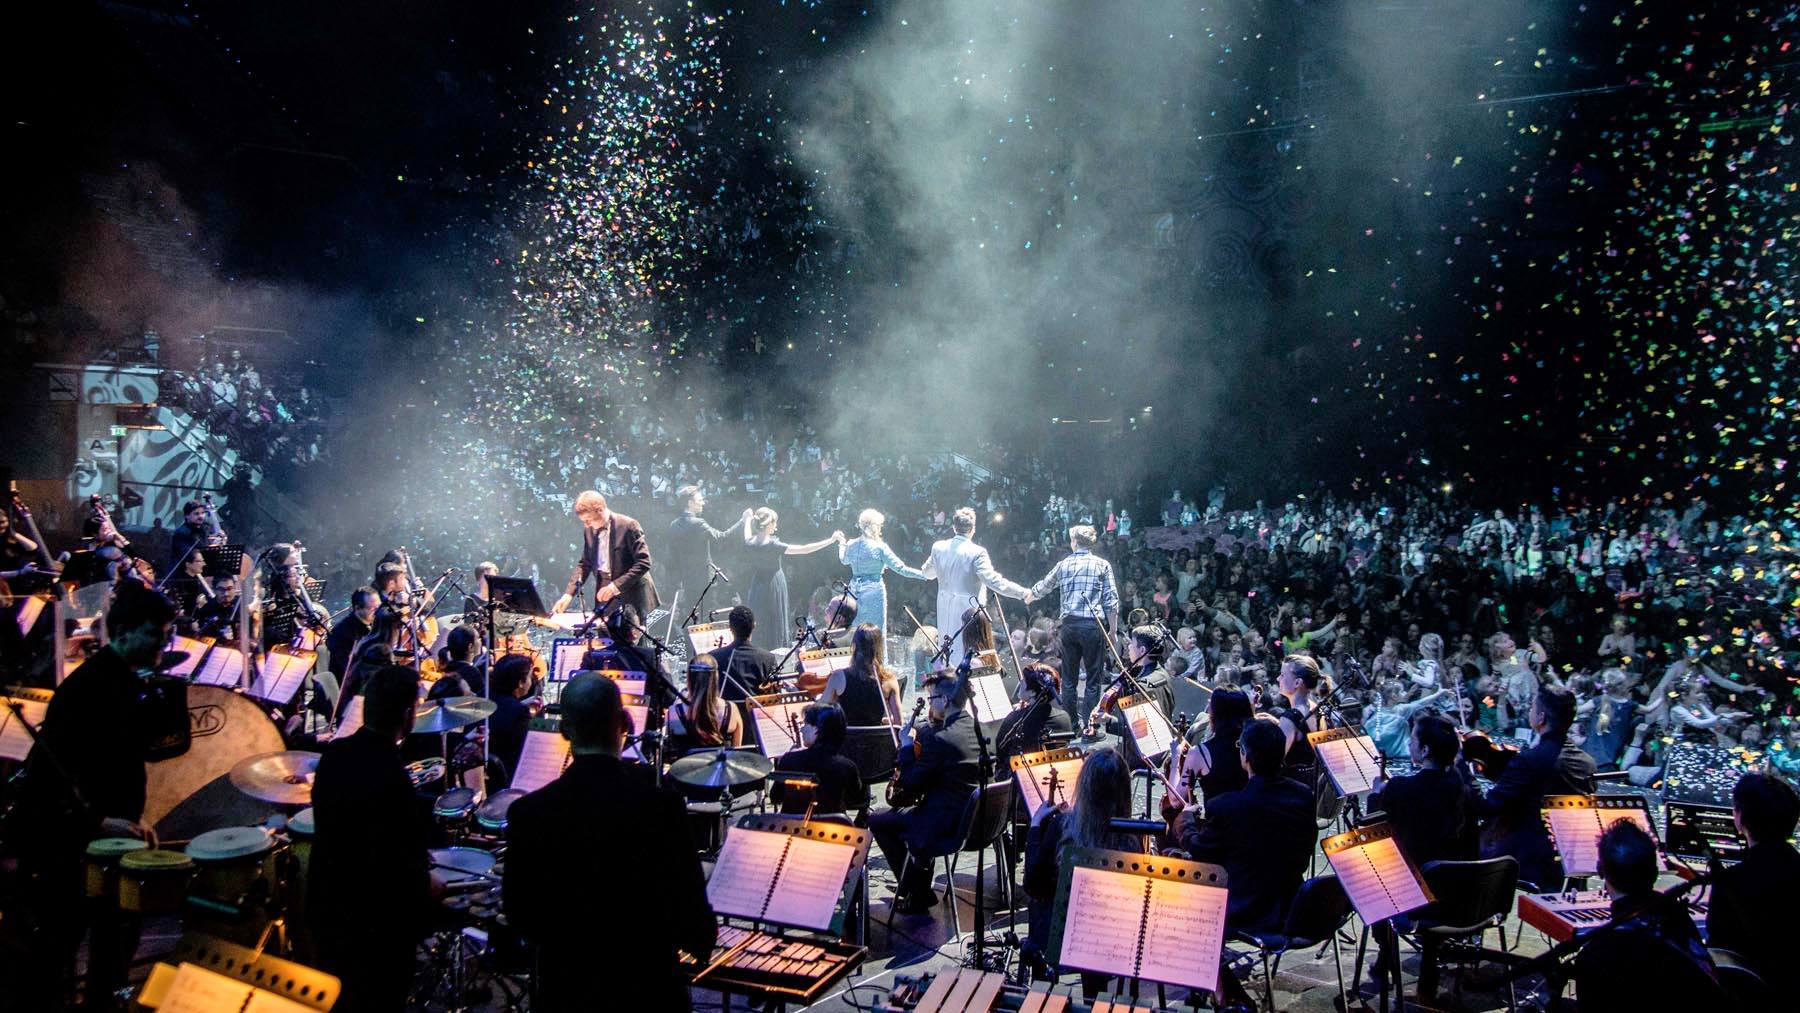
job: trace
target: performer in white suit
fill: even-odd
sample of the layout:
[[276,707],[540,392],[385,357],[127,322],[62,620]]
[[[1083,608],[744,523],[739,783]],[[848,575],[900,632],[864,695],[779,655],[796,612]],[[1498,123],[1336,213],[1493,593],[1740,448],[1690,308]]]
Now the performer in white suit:
[[959,661],[962,648],[959,634],[965,610],[986,603],[988,589],[1008,597],[1023,599],[1027,593],[1026,588],[1003,577],[994,568],[988,550],[972,541],[976,518],[972,508],[964,507],[955,511],[952,518],[953,537],[936,542],[921,569],[927,578],[934,578],[938,581],[937,622],[939,635],[957,638],[952,645],[950,663]]

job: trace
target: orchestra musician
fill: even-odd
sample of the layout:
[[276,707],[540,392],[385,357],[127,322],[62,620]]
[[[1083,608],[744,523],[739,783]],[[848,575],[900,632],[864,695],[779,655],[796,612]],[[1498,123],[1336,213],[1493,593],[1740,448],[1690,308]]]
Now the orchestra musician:
[[1133,764],[1141,764],[1148,760],[1139,753],[1135,737],[1129,733],[1116,702],[1121,695],[1129,696],[1147,694],[1166,717],[1172,712],[1174,703],[1172,680],[1161,667],[1163,640],[1159,628],[1151,626],[1139,626],[1134,628],[1126,645],[1126,661],[1128,678],[1120,675],[1102,696],[1087,718],[1090,727],[1105,725],[1106,730],[1121,737],[1124,754]]
[[1200,797],[1189,801],[1209,802],[1227,793],[1241,789],[1248,783],[1249,775],[1237,756],[1237,742],[1246,724],[1255,717],[1249,696],[1242,690],[1225,686],[1217,686],[1208,701],[1208,737],[1187,751],[1180,773],[1192,776]]
[[[543,1013],[609,1008],[682,1011],[691,1008],[687,977],[679,964],[679,950],[709,959],[717,928],[681,797],[654,785],[645,767],[619,759],[630,725],[616,682],[595,673],[580,672],[569,681],[561,696],[561,733],[570,743],[571,763],[555,781],[515,802],[509,813],[502,903],[509,922],[538,948],[536,987],[530,1008]],[[594,870],[614,870],[614,875],[594,875]]]
[[216,596],[210,580],[205,575],[206,560],[198,552],[187,556],[182,562],[178,573],[167,582],[166,592],[176,603],[181,615],[177,626],[191,636],[198,628],[200,614]]
[[688,691],[693,702],[691,709],[686,702],[677,701],[669,710],[667,727],[670,746],[678,755],[690,749],[705,747],[737,748],[742,746],[745,732],[744,721],[737,704],[722,698],[719,685],[720,680],[718,665],[710,655],[701,655],[691,661],[688,667]]
[[834,704],[822,702],[809,705],[803,710],[800,729],[801,747],[783,754],[775,763],[775,770],[812,774],[816,783],[809,800],[797,794],[782,801],[782,812],[789,814],[804,814],[810,800],[815,814],[840,814],[858,811],[869,805],[867,791],[856,763],[840,753],[848,733],[848,724],[843,710]]
[[200,608],[196,615],[197,636],[221,638],[235,642],[237,636],[236,623],[241,590],[240,582],[235,575],[225,574],[211,580],[214,596]]
[[30,829],[10,841],[17,849],[19,885],[11,932],[27,952],[5,986],[20,1010],[63,1009],[83,935],[89,935],[86,998],[92,1008],[111,1008],[114,990],[122,986],[139,938],[139,921],[113,906],[85,899],[84,856],[89,842],[100,837],[138,837],[157,845],[153,830],[141,822],[146,800],[145,724],[140,704],[143,677],[154,673],[173,630],[175,607],[164,595],[129,584],[120,585],[107,612],[108,643],[74,670],[57,689],[25,765],[25,775],[11,819],[14,826]]
[[1227,915],[1227,930],[1274,931],[1282,926],[1288,906],[1303,880],[1318,837],[1312,788],[1281,775],[1287,740],[1278,722],[1261,717],[1248,721],[1237,740],[1239,760],[1249,776],[1245,787],[1205,801],[1204,812],[1192,801],[1176,820],[1177,836],[1192,860],[1224,866],[1230,886]]
[[329,611],[312,600],[306,587],[303,551],[298,544],[278,543],[267,551],[261,579],[263,596],[261,614],[264,648],[293,643],[302,628],[323,629],[329,618]]
[[6,582],[15,592],[36,590],[38,586],[50,583],[52,575],[41,568],[37,555],[42,547],[12,525],[12,507],[0,511],[0,581]]
[[[910,851],[931,855],[948,853],[961,843],[957,839],[962,814],[980,778],[975,716],[968,710],[969,681],[953,673],[941,672],[927,679],[930,725],[920,729],[910,724],[903,734],[898,753],[897,787],[916,802],[869,815],[869,828],[892,870],[901,870]],[[928,911],[938,900],[932,889],[933,871],[931,859],[916,861],[896,888],[895,911],[916,915]]]
[[[1123,756],[1112,747],[1103,747],[1087,754],[1074,785],[1066,789],[1073,802],[1046,801],[1032,814],[1025,845],[1023,882],[1028,901],[1028,936],[1023,952],[1036,977],[1051,978],[1043,953],[1049,939],[1050,920],[1054,910],[1061,868],[1075,848],[1095,848],[1133,852],[1145,852],[1147,841],[1142,835],[1123,834],[1110,830],[1110,820],[1130,817],[1131,795],[1130,767]],[[1082,972],[1084,994],[1092,997],[1103,985],[1107,976]]]
[[659,602],[650,572],[652,561],[640,524],[630,517],[609,511],[606,500],[597,490],[587,490],[576,496],[573,511],[582,524],[583,546],[563,594],[551,609],[552,613],[563,612],[591,575],[596,580],[595,603],[597,613],[617,597],[632,605],[640,617],[649,615]]
[[1026,664],[1022,670],[1014,708],[1003,718],[995,738],[996,770],[1010,770],[1010,760],[1015,755],[1043,750],[1053,740],[1066,741],[1074,735],[1072,720],[1060,703],[1060,677],[1054,668],[1044,664]]
[[316,825],[308,889],[308,913],[318,942],[320,965],[342,981],[336,1010],[393,1012],[405,1008],[412,981],[415,946],[427,927],[428,904],[435,889],[429,871],[429,821],[414,803],[414,790],[403,765],[400,744],[413,726],[419,691],[418,672],[393,664],[376,670],[365,682],[362,726],[352,734],[323,745],[312,787]]
[[373,630],[376,612],[380,603],[380,595],[373,587],[363,586],[352,591],[348,600],[349,610],[330,630],[325,639],[328,670],[342,682],[355,646]]
[[1474,812],[1486,822],[1479,850],[1482,858],[1511,854],[1520,863],[1520,880],[1532,887],[1530,893],[1560,889],[1563,878],[1548,831],[1541,816],[1542,800],[1546,795],[1593,794],[1595,766],[1593,758],[1568,738],[1577,707],[1573,693],[1563,686],[1541,686],[1528,711],[1532,729],[1540,736],[1537,742],[1517,755],[1485,796],[1474,799]]
[[199,548],[223,543],[223,534],[212,519],[206,503],[196,500],[190,500],[183,504],[183,523],[173,529],[170,535],[170,561],[179,563],[189,558],[201,555]]
[[852,653],[846,667],[830,672],[818,702],[840,706],[848,724],[861,727],[886,724],[900,724],[902,717],[898,677],[881,661],[882,641],[881,628],[867,621],[858,626],[852,636]]
[[1713,884],[1706,925],[1709,945],[1733,951],[1761,976],[1772,995],[1792,995],[1800,975],[1792,956],[1800,945],[1800,927],[1793,915],[1800,907],[1800,855],[1790,843],[1800,819],[1800,798],[1787,782],[1769,772],[1749,772],[1740,777],[1732,792],[1734,820],[1747,845],[1736,864],[1717,873]]
[[989,591],[1012,598],[1023,599],[1028,595],[1026,588],[1001,576],[994,568],[988,550],[972,541],[976,526],[976,516],[972,507],[957,508],[952,517],[952,537],[934,543],[930,555],[919,569],[925,577],[937,580],[937,628],[940,634],[953,639],[952,650],[957,655],[963,654],[964,642],[961,637],[961,620],[968,609],[985,605]]
[[762,694],[772,691],[780,661],[774,654],[751,643],[756,617],[751,608],[740,604],[730,609],[727,619],[733,638],[732,642],[708,653],[725,677],[721,693],[726,700],[737,701],[744,699],[746,694]]
[[1611,923],[1593,933],[1575,957],[1574,972],[1581,1013],[1633,1013],[1648,1009],[1715,1009],[1728,1007],[1712,958],[1684,904],[1661,901],[1655,888],[1659,872],[1657,844],[1647,831],[1630,820],[1618,820],[1599,835],[1598,869],[1611,896]]

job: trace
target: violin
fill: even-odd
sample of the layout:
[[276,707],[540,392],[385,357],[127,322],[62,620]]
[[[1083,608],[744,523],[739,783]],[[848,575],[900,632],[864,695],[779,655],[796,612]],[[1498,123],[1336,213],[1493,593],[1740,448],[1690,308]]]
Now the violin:
[[94,547],[97,549],[105,545],[111,545],[123,549],[131,544],[116,527],[98,494],[90,497],[90,507],[99,522],[99,529],[94,539]]
[[[921,800],[914,793],[900,787],[901,772],[898,763],[887,788],[886,798],[889,805],[896,808],[915,804]],[[922,753],[922,744],[916,735],[912,735],[912,729],[927,706],[928,701],[927,697],[922,697],[916,702],[914,710],[906,725],[906,733],[912,736],[913,759],[916,761]]]
[[1099,723],[1104,714],[1116,701],[1123,691],[1123,683],[1117,683],[1105,690],[1095,708],[1091,711],[1083,730],[1084,737],[1090,739],[1097,737]]
[[1486,733],[1479,731],[1469,731],[1462,736],[1461,758],[1490,780],[1498,780],[1511,762],[1521,753],[1518,747],[1494,742]]
[[1190,721],[1189,715],[1184,711],[1177,714],[1174,725],[1179,747],[1171,750],[1165,763],[1164,780],[1166,787],[1161,803],[1161,811],[1165,824],[1165,833],[1173,840],[1176,836],[1176,822],[1180,814],[1194,798],[1195,772],[1186,769],[1191,745],[1187,737]]

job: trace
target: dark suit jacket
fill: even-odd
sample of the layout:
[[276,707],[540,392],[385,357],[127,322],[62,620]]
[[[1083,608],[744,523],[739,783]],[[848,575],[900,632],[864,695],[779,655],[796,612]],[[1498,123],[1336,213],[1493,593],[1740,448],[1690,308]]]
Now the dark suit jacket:
[[712,561],[710,550],[712,541],[726,535],[730,529],[724,530],[714,528],[701,517],[684,513],[672,522],[669,529],[664,573],[674,587],[685,591],[682,604],[687,607],[706,585],[710,575],[709,566]]
[[990,747],[996,750],[997,761],[996,771],[1008,771],[1011,757],[1041,750],[1045,739],[1050,736],[1067,736],[1074,732],[1072,720],[1059,701],[1052,700],[1048,704],[1013,710],[1002,719]]
[[709,653],[722,673],[732,675],[737,684],[721,679],[720,694],[726,699],[735,701],[745,699],[745,689],[750,693],[761,693],[765,685],[774,679],[780,661],[775,655],[746,641],[740,642],[735,641]]
[[1560,889],[1563,876],[1540,812],[1545,795],[1593,793],[1595,766],[1593,758],[1580,748],[1568,743],[1566,735],[1543,736],[1538,743],[1520,753],[1485,797],[1476,800],[1475,811],[1487,821],[1481,840],[1481,857],[1512,855],[1520,862],[1520,878],[1545,890]]
[[[635,519],[615,512],[609,512],[608,526],[609,542],[609,561],[613,571],[608,577],[608,582],[618,589],[620,599],[634,606],[642,619],[647,619],[650,612],[659,602],[650,572],[652,561],[641,527]],[[582,527],[583,547],[565,589],[565,594],[574,595],[593,573],[598,532]]]
[[901,748],[898,767],[901,787],[924,800],[912,809],[903,838],[908,846],[932,854],[943,854],[956,849],[960,819],[980,778],[974,714],[965,709],[953,713],[942,727],[925,727],[916,733],[919,745],[917,758],[910,749]]
[[1227,923],[1231,930],[1270,931],[1281,928],[1286,911],[1301,883],[1318,836],[1313,790],[1292,779],[1252,776],[1244,788],[1208,800],[1204,820],[1196,823],[1190,812],[1182,815],[1177,828],[1183,846],[1195,861],[1222,865],[1227,873],[1228,900]]
[[327,669],[341,680],[344,676],[355,645],[371,632],[372,627],[361,620],[353,612],[347,614],[332,627],[326,637]]
[[677,947],[706,960],[715,939],[716,922],[707,900],[701,866],[688,830],[684,805],[676,794],[653,786],[645,769],[608,756],[579,755],[557,780],[515,802],[510,811],[503,900],[510,923],[540,948],[538,1010],[689,1009],[687,976],[678,964]]
[[376,928],[396,932],[415,932],[423,928],[429,893],[428,852],[429,818],[420,806],[401,761],[400,749],[383,735],[365,726],[346,738],[334,740],[323,747],[314,780],[313,797],[316,826],[310,870],[309,915],[322,933],[352,931],[366,934]]
[[1413,774],[1394,778],[1379,791],[1370,793],[1368,810],[1382,812],[1393,827],[1402,852],[1418,866],[1437,860],[1468,860],[1477,852],[1472,814],[1472,790],[1459,771],[1452,769],[1421,769]]
[[1789,994],[1800,981],[1800,973],[1793,956],[1800,944],[1800,926],[1793,915],[1800,910],[1800,853],[1784,842],[1758,844],[1745,851],[1738,865],[1725,869],[1713,884],[1707,918],[1708,944],[1738,953],[1766,982],[1774,995]]

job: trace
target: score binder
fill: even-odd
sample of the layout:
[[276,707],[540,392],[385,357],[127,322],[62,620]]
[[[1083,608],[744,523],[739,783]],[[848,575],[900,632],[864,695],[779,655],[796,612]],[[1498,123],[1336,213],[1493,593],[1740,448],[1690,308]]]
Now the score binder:
[[828,821],[810,821],[797,817],[752,814],[744,816],[726,838],[707,884],[708,899],[716,914],[817,931],[832,931],[857,871],[865,866],[870,837],[869,830]]
[[1391,824],[1377,823],[1324,839],[1321,846],[1353,906],[1366,924],[1372,924],[1422,907],[1434,901],[1419,871],[1400,849]]
[[1058,966],[1215,992],[1218,988],[1228,897],[1225,870],[1219,866],[1130,852],[1077,848],[1061,872],[1048,952]]
[[1644,798],[1638,795],[1558,795],[1544,797],[1541,815],[1561,863],[1564,876],[1572,878],[1598,875],[1598,841],[1602,833],[1615,822],[1626,818],[1636,822],[1655,839],[1656,835]]

